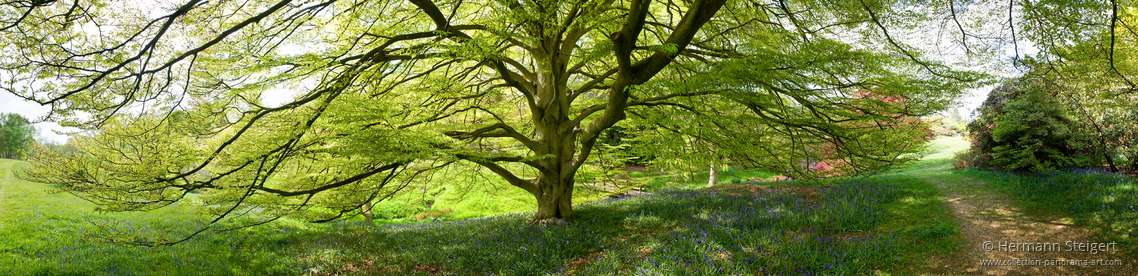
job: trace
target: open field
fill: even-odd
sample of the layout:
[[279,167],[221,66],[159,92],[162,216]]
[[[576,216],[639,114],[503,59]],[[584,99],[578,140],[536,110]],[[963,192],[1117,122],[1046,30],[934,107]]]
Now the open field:
[[[179,208],[159,213],[103,214],[91,211],[92,206],[66,193],[54,193],[48,185],[26,182],[7,177],[4,186],[5,225],[2,230],[5,274],[81,275],[188,275],[337,274],[467,272],[510,275],[535,273],[606,274],[616,271],[692,272],[698,274],[816,271],[859,273],[900,270],[919,258],[904,257],[921,253],[917,242],[927,239],[948,239],[953,230],[942,224],[909,223],[893,208],[910,205],[923,196],[911,179],[883,178],[857,181],[825,188],[747,190],[743,187],[713,191],[685,190],[658,191],[655,195],[621,200],[607,200],[581,205],[576,223],[545,229],[523,225],[524,213],[483,219],[423,224],[381,226],[278,224],[223,233],[210,233],[175,246],[151,248],[100,242],[100,237],[108,235],[89,221],[114,219],[122,229],[111,236],[129,240],[130,235],[153,235],[169,230],[176,234],[194,230],[168,220]],[[183,213],[181,219],[195,220],[193,213]],[[22,163],[3,161],[7,169]],[[127,229],[149,229],[137,233]]]
[[108,238],[128,242],[140,237],[185,237],[203,218],[191,209],[179,206],[145,213],[107,213],[95,211],[93,205],[70,194],[60,192],[49,185],[18,180],[11,171],[28,164],[10,160],[0,160],[0,214],[3,218],[0,235],[0,275],[184,275],[277,274],[283,272],[299,272],[286,260],[275,258],[277,253],[262,249],[276,247],[280,241],[304,232],[305,227],[293,227],[284,222],[260,228],[226,233],[205,233],[185,243],[167,247],[142,247],[109,242]]

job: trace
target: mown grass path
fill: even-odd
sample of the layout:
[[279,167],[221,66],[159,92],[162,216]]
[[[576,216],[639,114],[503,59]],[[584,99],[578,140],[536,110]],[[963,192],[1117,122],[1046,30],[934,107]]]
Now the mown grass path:
[[9,196],[10,189],[8,183],[15,183],[16,178],[11,167],[19,162],[17,162],[5,159],[0,159],[0,229],[5,228],[5,218],[8,218],[10,214],[7,212],[10,210],[9,206],[5,205],[5,201]]
[[[1092,253],[1067,251],[1066,242],[1102,242],[1090,231],[1072,224],[1073,219],[1057,213],[1026,212],[1022,206],[984,181],[959,173],[954,173],[951,165],[943,159],[922,168],[906,172],[936,185],[956,216],[963,244],[963,252],[955,256],[943,256],[929,263],[926,275],[1135,275],[1138,271],[1131,257],[1120,252]],[[999,265],[983,264],[987,260],[1015,261],[1084,260],[1121,260],[1123,265],[1051,266],[1041,263]],[[1000,243],[1049,243],[1058,243],[1062,246],[1057,250],[1037,252],[1013,250],[1009,247],[1000,248]],[[941,151],[946,155],[959,150],[954,147]]]

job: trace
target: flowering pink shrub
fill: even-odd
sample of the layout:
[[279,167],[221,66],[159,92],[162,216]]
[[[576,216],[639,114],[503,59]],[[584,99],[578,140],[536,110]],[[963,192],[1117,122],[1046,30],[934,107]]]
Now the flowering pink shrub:
[[[903,105],[907,99],[902,97],[881,95],[868,91],[858,91],[846,102],[858,108],[853,113],[864,116],[868,112],[885,117],[885,120],[856,120],[840,124],[848,129],[864,131],[862,142],[872,142],[882,147],[892,147],[896,149],[911,149],[923,145],[935,137],[934,131],[923,121],[916,117],[905,115]],[[813,161],[808,164],[809,169],[824,177],[843,175],[853,169],[852,165],[839,154],[839,148],[843,146],[842,141],[833,140],[817,149],[816,153],[822,158],[818,161]]]

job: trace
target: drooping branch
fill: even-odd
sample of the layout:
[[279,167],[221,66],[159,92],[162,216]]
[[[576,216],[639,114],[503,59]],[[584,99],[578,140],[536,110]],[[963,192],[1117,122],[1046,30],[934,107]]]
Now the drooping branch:
[[964,29],[957,16],[955,4],[955,0],[949,0],[949,6],[951,14],[952,19],[961,33],[961,43],[964,47],[966,53],[972,53],[967,43],[967,33]]
[[[160,28],[155,36],[134,56],[98,74],[84,85],[61,94],[46,101],[38,100],[33,97],[25,99],[34,101],[43,105],[51,104],[75,94],[89,89],[108,76],[147,55],[163,37],[165,33],[178,18],[184,15],[204,0],[191,0],[173,13],[164,17],[166,21]],[[167,69],[180,61],[203,51],[219,43],[234,33],[260,21],[288,5],[292,0],[282,0],[264,11],[228,29],[204,44],[185,52],[156,68],[131,74],[137,77]]]
[[721,7],[725,4],[726,0],[703,0],[699,1],[695,1],[689,11],[687,12],[667,39],[664,44],[670,46],[674,45],[677,51],[669,52],[658,52],[638,62],[632,69],[635,70],[635,77],[631,81],[633,85],[641,84],[652,78],[661,70],[679,55],[680,51],[687,48],[696,34],[718,11]]
[[580,95],[586,92],[591,91],[596,88],[605,81],[618,72],[618,68],[614,68],[605,72],[598,76],[590,76],[591,80],[582,84],[582,85],[572,91],[568,98],[569,101],[573,101]]
[[[451,25],[449,21],[441,12],[437,5],[430,0],[410,0],[410,2],[418,7],[424,13],[429,17],[436,26],[436,30],[449,33],[451,38],[459,42],[465,42],[473,39],[461,30]],[[500,60],[491,60],[491,67],[497,71],[501,79],[508,85],[518,90],[532,102],[534,96],[533,89],[525,85],[524,78],[521,74],[514,72],[508,68],[505,62]]]
[[1011,35],[1012,35],[1013,51],[1014,49],[1015,54],[1013,58],[1013,66],[1018,68],[1019,64],[1019,59],[1020,55],[1018,49],[1018,41],[1014,25],[1014,13],[1013,15],[1014,7],[1014,0],[1009,0],[1008,3],[1008,20],[1007,20]]
[[1112,72],[1116,74],[1134,90],[1137,86],[1128,77],[1120,72],[1116,65],[1115,56],[1116,40],[1117,40],[1116,33],[1116,25],[1119,20],[1118,15],[1118,7],[1117,0],[1111,0],[1111,5],[1112,9],[1109,27],[1110,39],[1108,62]]
[[[666,102],[674,98],[685,97],[694,97],[718,94],[723,92],[723,90],[709,90],[707,91],[703,91],[681,92],[643,99],[635,100],[628,103],[628,107],[635,106],[645,106],[668,105],[676,105],[676,103]],[[605,104],[596,104],[581,110],[572,122],[575,124],[580,122],[599,111],[606,109],[607,105]]]
[[[513,186],[523,189],[532,194],[537,194],[540,192],[540,188],[532,182],[518,177],[514,173],[491,160],[485,160],[487,159],[466,155],[456,155],[457,158],[472,162],[490,170],[504,179]],[[535,168],[541,169],[542,167],[539,166]]]

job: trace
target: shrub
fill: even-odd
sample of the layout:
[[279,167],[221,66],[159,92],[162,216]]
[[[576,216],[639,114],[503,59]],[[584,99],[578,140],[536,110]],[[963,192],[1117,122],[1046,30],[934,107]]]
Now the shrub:
[[952,160],[952,164],[956,170],[960,170],[969,168],[973,167],[972,163],[976,156],[976,152],[971,149],[955,152]]
[[1138,170],[1138,110],[1113,112],[1105,114],[1103,120],[1104,135],[1109,146],[1113,149],[1117,155],[1125,160],[1122,164],[1132,169]]
[[963,165],[981,168],[993,168],[1012,171],[1027,171],[1042,172],[1060,168],[1093,166],[1099,163],[1094,154],[1095,150],[1086,135],[1079,134],[1076,122],[1067,116],[1068,111],[1053,98],[1054,94],[1059,93],[1031,76],[1007,82],[990,93],[988,98],[979,110],[980,116],[967,126],[973,139],[971,159]]
[[992,138],[997,144],[992,150],[991,166],[1016,171],[1034,171],[1039,172],[1057,168],[1093,165],[1093,159],[1084,154],[1087,144],[1080,142],[1077,136],[1072,131],[1072,120],[1066,117],[1064,110],[1057,103],[1047,100],[1045,92],[1037,89],[1030,89],[1019,98],[1007,103],[1006,112],[997,119],[991,132]]
[[434,220],[439,220],[444,219],[449,217],[453,212],[452,208],[448,207],[444,207],[439,210],[433,210],[416,214],[414,218],[421,220],[429,219]]

